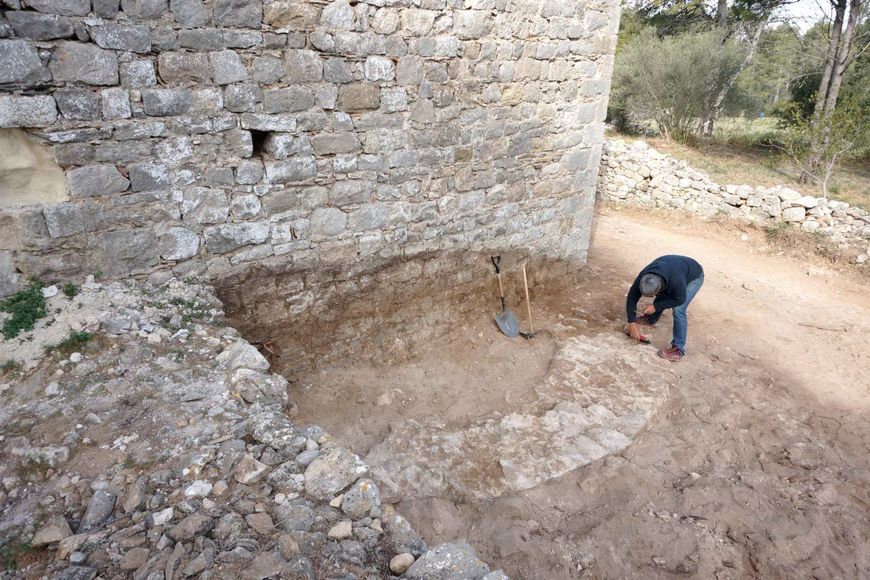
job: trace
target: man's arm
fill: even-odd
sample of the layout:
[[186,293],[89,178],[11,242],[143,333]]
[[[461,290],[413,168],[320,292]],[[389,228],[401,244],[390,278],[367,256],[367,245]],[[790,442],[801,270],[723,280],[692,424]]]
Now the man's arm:
[[636,315],[637,304],[641,297],[640,287],[640,274],[635,280],[628,293],[626,301],[626,308],[627,320],[629,324],[636,322],[637,314]]

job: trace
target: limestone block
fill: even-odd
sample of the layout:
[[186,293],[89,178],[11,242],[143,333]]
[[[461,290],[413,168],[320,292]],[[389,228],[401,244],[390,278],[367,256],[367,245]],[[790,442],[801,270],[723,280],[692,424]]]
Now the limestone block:
[[244,246],[263,243],[268,239],[270,228],[269,223],[257,222],[243,222],[239,223],[228,223],[208,227],[204,230],[206,245],[210,252],[221,254],[230,252]]
[[336,58],[331,59],[327,59],[324,63],[323,77],[325,81],[342,84],[352,82],[354,77],[350,67],[346,61]]
[[284,183],[296,181],[301,181],[313,177],[317,172],[317,167],[313,157],[300,157],[289,160],[265,163],[266,182],[271,183]]
[[229,213],[227,194],[223,190],[199,187],[185,189],[181,210],[183,222],[199,224],[212,224],[225,222]]
[[270,84],[278,82],[284,74],[284,64],[282,60],[278,58],[270,56],[262,56],[254,58],[252,67],[253,73],[253,80],[259,83]]
[[175,18],[176,22],[184,27],[194,28],[206,26],[210,20],[210,13],[201,0],[170,0],[169,8]]
[[87,16],[91,11],[90,0],[28,0],[27,6],[32,9],[42,13],[55,14],[66,16]]
[[274,115],[254,113],[246,113],[241,116],[240,122],[242,128],[251,130],[266,131],[282,131],[291,132],[296,131],[297,125],[297,119],[296,115],[284,114],[274,114]]
[[342,153],[357,153],[362,151],[362,145],[355,133],[323,133],[316,135],[311,138],[311,145],[314,151],[318,155],[332,155]]
[[348,228],[355,232],[367,231],[384,228],[389,225],[390,215],[389,208],[385,205],[379,204],[365,206],[351,212],[348,218]]
[[210,66],[208,56],[204,54],[181,52],[162,52],[158,58],[158,71],[161,79],[167,84],[184,83],[208,83],[211,79]]
[[337,236],[345,230],[347,225],[347,214],[336,208],[316,208],[310,217],[312,235],[327,236]]
[[238,84],[225,87],[223,95],[224,105],[227,110],[238,113],[255,111],[257,102],[261,100],[261,92],[259,86],[252,84]]
[[59,41],[56,46],[52,59],[49,65],[54,81],[59,82],[81,82],[92,85],[114,85],[118,83],[118,61],[114,51],[104,49],[91,45],[68,41]]
[[415,580],[449,578],[482,578],[491,572],[489,567],[477,557],[473,549],[465,542],[450,544],[443,544],[424,553],[405,573],[405,577]]
[[156,85],[156,74],[152,61],[142,60],[140,61],[133,61],[120,64],[120,73],[121,83],[125,88],[134,89],[146,87],[150,87]]
[[806,216],[806,209],[802,206],[797,207],[791,207],[787,208],[782,211],[782,217],[783,221],[788,222],[799,222],[804,220]]
[[323,8],[320,18],[320,25],[325,28],[331,30],[342,30],[349,31],[354,29],[354,11],[347,0],[334,0]]
[[132,114],[130,105],[129,94],[127,90],[123,89],[106,89],[101,92],[102,114],[105,119],[121,119],[130,118]]
[[74,169],[67,173],[67,181],[70,194],[74,197],[90,197],[123,192],[129,187],[129,180],[120,174],[114,165],[106,164],[97,164]]
[[370,81],[392,81],[395,77],[395,66],[392,60],[381,56],[369,56],[366,60],[364,66],[364,71],[366,79]]
[[106,24],[104,25],[90,27],[89,32],[95,43],[102,48],[128,51],[140,53],[148,53],[151,49],[151,39],[149,27],[141,25],[130,25]]
[[231,213],[236,218],[241,220],[253,218],[259,214],[261,210],[261,204],[256,195],[250,194],[234,195],[230,207]]
[[284,29],[306,31],[314,30],[318,23],[321,9],[318,5],[292,0],[275,0],[264,8],[264,22],[276,29]]
[[184,114],[190,111],[192,107],[192,91],[188,90],[164,89],[148,89],[142,91],[142,97],[143,109],[146,115],[153,116],[172,116]]
[[90,263],[99,264],[103,271],[110,276],[125,276],[132,272],[148,268],[158,263],[157,240],[153,231],[149,227],[129,230],[118,230],[96,234],[93,239],[89,239],[88,247]]
[[214,52],[210,53],[209,58],[211,64],[214,82],[219,85],[224,85],[248,80],[248,71],[237,52],[229,50]]
[[298,155],[309,155],[313,154],[310,139],[306,136],[296,136],[292,134],[284,133],[274,133],[269,135],[264,144],[264,150],[268,153],[275,159],[281,160]]
[[258,183],[262,180],[265,173],[263,162],[259,159],[246,159],[241,161],[235,173],[237,183],[245,185],[250,185]]
[[400,23],[399,11],[394,8],[380,8],[375,12],[374,16],[370,21],[370,25],[373,31],[378,34],[387,35],[392,34],[398,30]]
[[[490,11],[474,10],[458,10],[453,14],[454,31],[460,39],[465,40],[479,39],[485,36],[490,32],[492,17]],[[549,59],[555,57],[555,44],[551,54],[535,55],[539,58],[544,58]]]
[[366,83],[352,83],[354,84],[342,85],[339,89],[337,104],[337,109],[347,112],[358,112],[377,109],[380,105],[380,90],[377,85]]
[[33,46],[24,40],[0,40],[0,83],[16,83],[31,84],[50,79],[46,69]]
[[172,227],[158,237],[158,252],[163,259],[170,260],[183,260],[195,256],[198,252],[200,240],[196,233],[186,228],[180,227]]
[[811,209],[817,207],[819,203],[819,198],[811,196],[802,196],[797,200],[793,203],[800,205],[806,209]]
[[262,21],[263,9],[262,0],[216,0],[214,3],[214,21],[217,26],[259,29]]
[[315,101],[313,92],[308,87],[288,87],[290,88],[272,89],[263,91],[263,111],[266,113],[281,113],[302,111],[314,107]]
[[121,6],[123,11],[128,15],[133,17],[137,17],[141,19],[158,19],[168,11],[167,0],[121,0]]
[[61,38],[71,38],[74,34],[74,28],[71,20],[62,16],[20,11],[7,11],[6,16],[17,37],[28,38],[34,40],[49,40]]
[[114,18],[118,15],[120,8],[120,0],[93,0],[93,11],[95,16],[99,18]]
[[167,166],[159,163],[148,163],[131,164],[127,167],[131,184],[131,190],[135,192],[144,191],[164,190],[169,188],[171,184],[171,178],[169,170]]
[[402,10],[401,17],[402,32],[410,36],[426,36],[430,31],[434,23],[437,12],[430,10],[413,9]]
[[801,194],[796,191],[789,188],[782,188],[778,193],[779,197],[785,202],[794,202],[798,200],[802,197]]
[[80,89],[61,89],[55,92],[54,96],[61,113],[66,119],[73,120],[96,120],[100,118],[101,107],[100,96],[93,91]]
[[49,234],[52,238],[59,238],[99,229],[104,226],[106,216],[102,206],[91,201],[81,202],[63,203],[47,206],[43,209],[43,213]]
[[309,50],[289,50],[285,52],[284,73],[284,80],[290,83],[297,83],[295,84],[318,82],[322,79],[323,73],[323,64],[321,59],[317,52]]

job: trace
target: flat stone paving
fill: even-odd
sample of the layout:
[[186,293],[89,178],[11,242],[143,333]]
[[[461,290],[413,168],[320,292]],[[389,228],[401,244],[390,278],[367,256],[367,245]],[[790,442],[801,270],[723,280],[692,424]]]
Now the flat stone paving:
[[385,498],[405,500],[436,496],[495,497],[531,488],[609,455],[620,453],[647,424],[666,400],[675,376],[671,364],[656,357],[652,346],[640,346],[612,331],[587,336],[565,335],[557,338],[557,350],[549,374],[535,390],[538,399],[529,409],[506,414],[496,413],[463,426],[449,426],[436,418],[408,421],[395,425],[388,437],[372,449],[366,458]]

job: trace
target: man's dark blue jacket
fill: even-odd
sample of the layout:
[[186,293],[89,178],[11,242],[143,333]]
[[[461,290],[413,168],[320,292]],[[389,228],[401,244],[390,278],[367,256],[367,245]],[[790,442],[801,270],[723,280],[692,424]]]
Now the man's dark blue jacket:
[[636,312],[637,304],[642,295],[640,291],[640,279],[648,273],[657,274],[665,280],[665,287],[657,296],[653,302],[656,309],[655,317],[659,316],[665,309],[672,308],[683,304],[686,300],[686,287],[692,281],[698,278],[704,273],[700,264],[691,258],[677,255],[666,255],[658,258],[643,269],[638,275],[630,289],[627,297],[626,306],[627,319],[629,323],[635,322],[637,317]]

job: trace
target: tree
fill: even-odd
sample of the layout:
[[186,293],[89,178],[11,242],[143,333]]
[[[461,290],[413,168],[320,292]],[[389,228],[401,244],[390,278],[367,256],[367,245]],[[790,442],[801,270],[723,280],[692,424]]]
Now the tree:
[[830,33],[824,68],[814,104],[812,138],[810,145],[811,152],[807,161],[806,169],[801,177],[803,181],[816,181],[816,175],[823,171],[827,152],[832,146],[831,141],[836,141],[836,136],[831,133],[836,124],[830,119],[835,111],[846,71],[858,56],[863,54],[870,45],[870,38],[860,37],[857,51],[853,49],[853,42],[858,25],[867,6],[867,0],[830,0],[834,11],[834,18]]
[[744,58],[741,48],[733,41],[722,42],[717,31],[685,34],[660,38],[654,29],[650,28],[638,34],[623,47],[615,64],[612,99],[615,107],[622,108],[635,120],[653,119],[664,138],[687,142],[695,138],[698,119],[704,112],[704,105],[716,97],[724,83],[734,75]]
[[867,109],[856,102],[845,102],[829,114],[818,118],[801,119],[788,129],[781,148],[802,171],[801,177],[806,181],[821,183],[824,198],[828,198],[828,184],[834,169],[839,161],[862,140],[866,139],[866,130],[868,123]]

